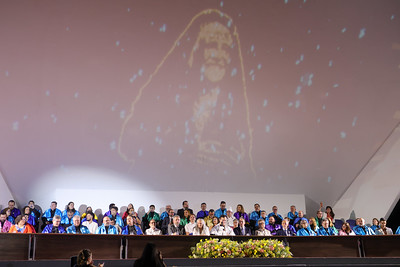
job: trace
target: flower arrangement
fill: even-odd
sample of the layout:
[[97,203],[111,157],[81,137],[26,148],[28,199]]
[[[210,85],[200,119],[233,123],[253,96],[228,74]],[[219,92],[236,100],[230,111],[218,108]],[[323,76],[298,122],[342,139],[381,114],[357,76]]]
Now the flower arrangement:
[[191,248],[193,254],[188,257],[193,258],[241,258],[246,257],[259,258],[263,257],[276,258],[288,258],[292,257],[289,247],[284,246],[281,241],[273,239],[251,240],[239,242],[226,239],[211,238],[211,239],[200,240],[196,245],[197,246]]

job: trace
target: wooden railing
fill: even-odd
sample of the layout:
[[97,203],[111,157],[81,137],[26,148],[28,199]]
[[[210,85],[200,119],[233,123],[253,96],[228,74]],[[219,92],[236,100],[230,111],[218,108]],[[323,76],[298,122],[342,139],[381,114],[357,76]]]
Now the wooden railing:
[[[187,258],[191,253],[191,248],[201,239],[205,236],[142,236],[108,235],[36,234],[13,234],[1,233],[0,238],[0,260],[37,260],[68,259],[72,256],[77,255],[81,249],[89,248],[98,259],[130,259],[140,257],[144,247],[149,242],[155,243],[165,258]],[[327,236],[305,237],[271,237],[283,241],[290,246],[294,257],[383,257],[400,257],[400,236]],[[261,239],[270,237],[242,236],[223,237],[213,236],[217,238],[226,238],[238,241],[252,239]]]

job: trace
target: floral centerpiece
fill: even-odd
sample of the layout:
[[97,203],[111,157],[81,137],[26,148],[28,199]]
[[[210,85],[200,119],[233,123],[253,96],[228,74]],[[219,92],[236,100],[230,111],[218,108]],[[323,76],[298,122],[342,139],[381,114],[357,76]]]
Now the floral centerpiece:
[[290,258],[292,255],[288,246],[284,246],[281,241],[274,239],[251,240],[239,242],[225,239],[210,238],[212,239],[199,240],[201,241],[196,244],[196,246],[191,248],[193,254],[188,257],[193,258],[241,258],[246,257],[259,258],[263,257],[274,258]]

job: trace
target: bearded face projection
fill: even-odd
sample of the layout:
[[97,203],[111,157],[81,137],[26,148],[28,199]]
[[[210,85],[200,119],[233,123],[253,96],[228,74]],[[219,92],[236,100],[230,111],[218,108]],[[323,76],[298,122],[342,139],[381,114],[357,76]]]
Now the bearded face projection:
[[[145,178],[158,177],[173,178],[182,182],[189,181],[199,189],[208,186],[201,183],[201,178],[207,176],[216,177],[216,187],[223,191],[224,183],[232,178],[247,178],[255,176],[252,164],[252,134],[243,65],[238,34],[231,18],[217,10],[205,10],[194,17],[147,81],[140,89],[132,104],[130,112],[123,124],[118,147],[121,158],[132,164],[134,172]],[[181,174],[190,174],[189,178]]]

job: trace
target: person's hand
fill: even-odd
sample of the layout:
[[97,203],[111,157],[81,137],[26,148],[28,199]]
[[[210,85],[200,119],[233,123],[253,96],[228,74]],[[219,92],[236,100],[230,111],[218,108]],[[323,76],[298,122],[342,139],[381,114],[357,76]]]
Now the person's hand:
[[104,265],[104,263],[102,263],[100,264],[99,262],[98,267],[103,267]]
[[320,203],[320,207],[322,208],[323,207],[323,203],[321,201]]

